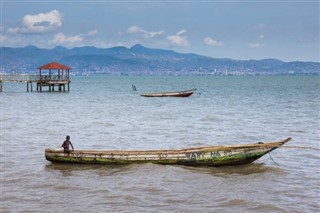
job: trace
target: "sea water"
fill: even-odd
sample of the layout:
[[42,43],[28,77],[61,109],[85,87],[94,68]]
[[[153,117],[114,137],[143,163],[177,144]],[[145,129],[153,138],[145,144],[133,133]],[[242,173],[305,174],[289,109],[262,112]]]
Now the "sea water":
[[[70,92],[27,92],[25,83],[4,83],[1,100],[1,212],[289,212],[318,212],[320,205],[320,153],[319,148],[320,134],[320,83],[319,76],[244,76],[240,77],[192,76],[89,76],[71,78]],[[195,167],[147,164],[120,166],[54,164],[45,160],[44,155],[45,148],[60,148],[66,135],[70,135],[75,149],[174,149],[200,146],[242,144],[280,140],[289,137],[294,139],[287,144],[293,146],[311,147],[311,149],[280,148],[249,165],[214,168],[210,167]],[[145,92],[172,91],[186,90],[196,88],[196,92],[188,98],[147,98],[139,95]],[[132,91],[132,84],[137,87],[137,91]]]

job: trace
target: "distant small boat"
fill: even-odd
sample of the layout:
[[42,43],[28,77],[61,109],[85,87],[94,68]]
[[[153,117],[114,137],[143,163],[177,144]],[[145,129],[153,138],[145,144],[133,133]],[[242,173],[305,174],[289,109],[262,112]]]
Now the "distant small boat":
[[276,149],[291,140],[291,137],[284,140],[273,142],[268,142],[264,143],[260,142],[252,144],[233,145],[223,146],[212,146],[195,148],[168,150],[75,150],[68,154],[61,149],[45,149],[45,158],[49,161],[53,162],[70,163],[95,164],[105,164],[120,165],[136,163],[172,164],[198,166],[222,166],[248,164],[256,160],[268,153]]
[[182,91],[170,92],[162,92],[146,93],[142,93],[141,96],[148,97],[188,97],[192,95],[196,89],[196,88],[194,89]]

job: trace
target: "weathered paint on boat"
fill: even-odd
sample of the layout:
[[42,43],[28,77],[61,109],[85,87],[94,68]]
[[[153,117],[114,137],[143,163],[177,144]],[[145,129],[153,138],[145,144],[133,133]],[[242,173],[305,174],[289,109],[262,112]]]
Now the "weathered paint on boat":
[[136,163],[174,164],[198,166],[196,165],[216,166],[235,165],[248,164],[258,159],[264,155],[274,150],[292,139],[287,137],[287,139],[275,142],[261,143],[240,145],[224,146],[212,146],[208,147],[173,150],[126,150],[128,151],[118,150],[101,151],[95,150],[76,150],[69,154],[65,153],[60,149],[45,149],[45,156],[47,160],[53,162],[93,164],[116,164],[118,165]]
[[142,93],[141,96],[148,97],[188,97],[192,95],[196,89],[192,89],[190,90],[181,91],[173,92],[162,92],[146,93]]

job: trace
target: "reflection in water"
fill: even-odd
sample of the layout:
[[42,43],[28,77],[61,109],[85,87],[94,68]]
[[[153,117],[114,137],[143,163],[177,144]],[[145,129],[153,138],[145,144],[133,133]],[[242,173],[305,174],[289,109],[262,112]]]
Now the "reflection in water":
[[[53,173],[58,172],[65,176],[70,176],[74,175],[77,171],[94,173],[98,175],[105,176],[111,176],[119,173],[132,172],[137,169],[142,168],[149,168],[151,170],[164,168],[167,166],[179,168],[188,171],[195,173],[209,174],[214,176],[221,177],[231,175],[249,175],[263,173],[282,173],[287,171],[283,168],[279,167],[268,166],[263,163],[254,163],[243,165],[218,167],[198,166],[170,165],[163,165],[147,163],[147,164],[140,164],[118,165],[106,165],[84,164],[77,164],[55,163],[50,163],[45,166],[45,171]],[[144,166],[148,164],[148,167]]]
[[80,171],[81,172],[86,172],[95,173],[99,175],[106,176],[111,175],[125,171],[130,167],[126,165],[102,165],[82,164],[75,164],[55,163],[50,163],[46,165],[44,170],[47,172],[53,173],[58,172],[65,176],[71,176]]
[[218,177],[222,177],[230,175],[249,175],[263,173],[278,173],[285,172],[285,169],[280,167],[276,167],[268,166],[263,163],[252,163],[250,164],[234,166],[213,167],[189,167],[185,166],[182,168],[189,170],[193,172],[197,172],[206,174],[210,174]]

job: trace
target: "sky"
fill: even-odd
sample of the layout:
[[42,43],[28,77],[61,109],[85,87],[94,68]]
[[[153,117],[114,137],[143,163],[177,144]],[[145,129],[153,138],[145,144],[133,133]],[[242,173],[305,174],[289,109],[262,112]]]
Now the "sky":
[[1,0],[1,12],[0,39],[2,47],[22,47],[33,45],[42,48],[50,49],[60,45],[69,48],[87,46],[94,46],[100,48],[108,48],[118,46],[130,47],[138,43],[148,48],[167,49],[182,53],[192,53],[217,58],[227,58],[239,60],[257,60],[274,58],[284,61],[307,61],[320,62],[320,0],[289,1],[285,0],[266,0],[226,1],[200,0],[196,1],[140,0],[113,1],[101,0]]

